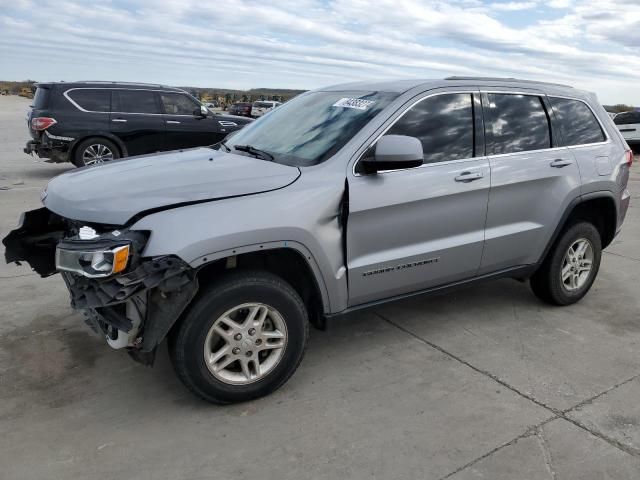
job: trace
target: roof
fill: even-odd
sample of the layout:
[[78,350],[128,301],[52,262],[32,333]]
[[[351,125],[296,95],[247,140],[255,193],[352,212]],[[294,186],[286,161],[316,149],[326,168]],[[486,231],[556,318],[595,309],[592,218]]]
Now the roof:
[[109,87],[124,87],[132,89],[150,89],[148,88],[178,91],[182,92],[183,90],[179,88],[160,84],[129,82],[105,81],[95,81],[87,80],[89,81],[55,82],[42,82],[36,83],[36,86],[53,85],[62,85],[70,87],[98,87],[102,88]]
[[423,89],[439,88],[451,86],[486,87],[519,87],[525,89],[537,88],[543,90],[556,93],[569,91],[575,94],[578,91],[567,85],[554,83],[504,77],[483,77],[452,76],[442,79],[415,79],[363,82],[356,82],[334,85],[318,90],[327,91],[340,91],[355,90],[378,91],[397,93],[403,93],[412,89],[419,87]]

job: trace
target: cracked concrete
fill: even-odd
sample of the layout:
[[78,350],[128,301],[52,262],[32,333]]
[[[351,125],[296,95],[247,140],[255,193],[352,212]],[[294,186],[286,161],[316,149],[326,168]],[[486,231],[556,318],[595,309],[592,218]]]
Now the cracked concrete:
[[[592,291],[578,305],[556,309],[539,303],[524,284],[506,279],[438,297],[416,298],[334,320],[328,332],[313,332],[305,360],[292,380],[272,396],[237,406],[215,407],[193,398],[175,378],[163,348],[153,370],[133,363],[121,352],[114,352],[88,332],[80,317],[68,307],[68,295],[59,278],[40,279],[24,267],[0,264],[0,464],[3,478],[100,479],[330,479],[343,478],[493,480],[640,479],[640,289],[640,210],[632,203],[623,232],[605,252],[600,273]],[[71,166],[45,164],[20,152],[27,135],[23,120],[28,100],[0,96],[0,185],[10,189],[0,191],[0,236],[13,227],[20,211],[39,206],[38,192],[49,178]],[[630,185],[635,199],[640,192],[640,169],[635,164]]]

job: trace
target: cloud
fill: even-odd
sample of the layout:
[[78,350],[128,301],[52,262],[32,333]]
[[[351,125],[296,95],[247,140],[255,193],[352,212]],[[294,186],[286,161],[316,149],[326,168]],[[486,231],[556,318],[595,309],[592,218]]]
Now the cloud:
[[159,82],[170,84],[246,88],[265,86],[307,88],[353,80],[410,77],[442,77],[450,74],[512,76],[569,83],[596,91],[604,102],[640,102],[640,91],[634,87],[640,79],[640,5],[634,0],[570,1],[542,1],[484,2],[480,0],[423,1],[419,0],[303,0],[218,0],[212,3],[193,0],[105,0],[98,5],[79,0],[39,0],[36,7],[28,0],[0,2],[0,76],[7,78],[36,78],[44,80],[104,79]]
[[531,9],[537,6],[537,2],[507,2],[503,3],[493,3],[488,6],[493,10],[504,11],[515,11],[526,10]]

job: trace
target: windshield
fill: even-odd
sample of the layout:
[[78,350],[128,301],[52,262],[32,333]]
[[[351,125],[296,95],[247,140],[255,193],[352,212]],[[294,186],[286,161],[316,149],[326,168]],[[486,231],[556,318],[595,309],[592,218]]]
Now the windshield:
[[225,142],[229,148],[250,146],[269,154],[275,162],[295,166],[310,166],[319,164],[331,157],[341,148],[367,123],[394,99],[399,94],[382,92],[344,91],[340,92],[315,92],[299,96],[273,110],[259,120],[245,127]]

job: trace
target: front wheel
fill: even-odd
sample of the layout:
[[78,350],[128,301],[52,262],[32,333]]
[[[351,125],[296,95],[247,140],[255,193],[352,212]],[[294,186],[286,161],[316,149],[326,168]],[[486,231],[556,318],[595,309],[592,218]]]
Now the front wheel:
[[308,316],[304,303],[292,287],[277,276],[264,272],[237,272],[213,285],[200,296],[171,337],[169,343],[171,359],[178,376],[191,391],[205,400],[215,403],[234,403],[248,400],[266,395],[274,391],[287,381],[297,368],[303,356],[308,336]]
[[542,300],[553,305],[567,305],[577,302],[588,292],[596,278],[599,269],[601,257],[601,239],[598,231],[593,224],[586,222],[581,222],[572,225],[563,232],[538,271],[534,274],[530,281],[533,292]]

